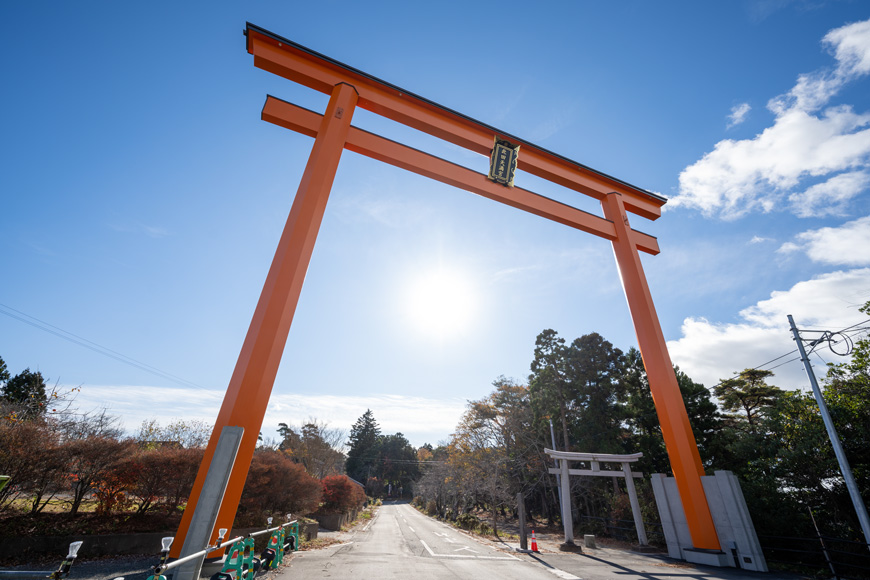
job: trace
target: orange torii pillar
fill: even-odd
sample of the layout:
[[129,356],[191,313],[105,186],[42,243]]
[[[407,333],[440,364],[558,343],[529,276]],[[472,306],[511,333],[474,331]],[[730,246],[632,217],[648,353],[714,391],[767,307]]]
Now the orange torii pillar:
[[[197,476],[176,537],[185,538],[191,519],[223,426],[244,426],[243,436],[210,543],[217,537],[217,529],[232,527],[274,382],[337,168],[358,96],[352,86],[340,84],[334,88],[270,269]],[[178,557],[183,541],[173,542],[172,557]]]
[[[249,23],[246,30],[247,49],[254,57],[255,66],[331,96],[324,116],[268,96],[261,118],[316,139],[288,219],[176,537],[185,537],[222,427],[241,426],[245,431],[215,528],[231,528],[328,197],[341,153],[344,148],[603,238],[612,242],[664,437],[694,547],[706,550],[721,549],[701,480],[703,468],[642,267],[638,250],[657,255],[659,250],[656,238],[630,228],[627,212],[657,220],[665,199],[548,151],[333,60]],[[479,173],[349,125],[354,108],[360,107],[488,157],[496,137],[523,145],[517,168],[602,202],[604,219],[523,189],[496,184]],[[171,555],[176,558],[182,542],[174,542]]]

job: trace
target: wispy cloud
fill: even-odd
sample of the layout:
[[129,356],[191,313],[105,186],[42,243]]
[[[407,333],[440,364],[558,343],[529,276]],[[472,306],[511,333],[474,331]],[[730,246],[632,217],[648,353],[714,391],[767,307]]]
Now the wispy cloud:
[[[695,380],[710,387],[744,369],[761,365],[795,350],[787,318],[787,314],[792,314],[799,328],[810,327],[837,330],[850,326],[867,318],[856,309],[870,298],[870,267],[829,273],[796,284],[788,290],[772,292],[771,297],[741,311],[739,323],[721,323],[700,318],[687,318],[682,324],[682,338],[667,343],[674,363]],[[803,388],[808,385],[803,365],[792,354],[763,367],[770,370],[776,365],[783,365],[773,370],[776,378],[771,382],[785,388]],[[821,350],[820,355],[831,362],[842,362],[828,352]],[[815,372],[822,377],[826,370],[823,366]],[[812,363],[820,364],[818,358]]]
[[401,229],[413,227],[425,221],[433,213],[430,207],[415,201],[410,201],[392,193],[372,192],[363,192],[351,197],[343,197],[335,200],[333,208],[339,219],[348,223],[373,222],[394,229]]
[[746,120],[748,114],[751,110],[751,106],[747,103],[743,103],[732,107],[731,112],[728,117],[727,128],[731,128],[742,123]]
[[[770,100],[767,107],[775,116],[774,124],[751,139],[719,141],[710,153],[681,172],[679,194],[672,199],[670,205],[700,210],[704,215],[735,219],[753,211],[769,212],[784,205],[800,215],[816,215],[831,200],[840,212],[847,201],[856,194],[862,178],[870,160],[870,114],[854,112],[849,105],[827,106],[830,100],[845,84],[870,73],[870,20],[847,25],[829,32],[822,41],[837,62],[834,67],[799,76],[795,86],[786,93]],[[800,191],[808,179],[827,178],[827,183]],[[786,196],[790,204],[781,203]]]
[[[274,437],[279,422],[297,424],[309,418],[315,418],[328,423],[331,427],[349,430],[352,425],[367,409],[371,409],[383,432],[387,434],[402,432],[415,446],[428,442],[434,445],[448,437],[454,430],[465,407],[465,401],[460,399],[439,399],[410,396],[376,394],[354,396],[308,395],[273,392],[266,413],[262,429],[264,437]],[[76,398],[75,406],[83,411],[105,408],[112,414],[117,415],[128,432],[134,432],[144,420],[157,419],[164,423],[180,417],[186,420],[195,419],[213,423],[217,415],[225,393],[218,390],[138,386],[92,386],[84,385]]]
[[774,240],[771,238],[765,237],[761,237],[757,235],[756,235],[747,243],[752,244],[757,244],[772,241]]
[[113,230],[119,232],[126,233],[143,234],[152,238],[163,238],[170,235],[169,231],[162,227],[138,223],[128,224],[115,223],[108,226]]
[[804,252],[813,262],[842,266],[870,266],[870,215],[844,224],[838,227],[828,227],[807,231],[797,235],[794,242],[787,242],[780,247],[778,252],[786,254],[797,252]]

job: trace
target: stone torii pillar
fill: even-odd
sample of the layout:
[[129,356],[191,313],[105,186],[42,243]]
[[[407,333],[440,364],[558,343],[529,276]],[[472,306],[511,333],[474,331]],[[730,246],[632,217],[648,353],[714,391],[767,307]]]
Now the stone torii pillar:
[[[562,498],[562,517],[565,536],[565,544],[574,544],[573,523],[570,506],[571,502],[564,499],[570,497],[570,476],[624,477],[628,492],[639,543],[642,546],[649,545],[642,518],[636,490],[633,479],[643,477],[643,473],[631,471],[630,464],[639,460],[644,455],[640,453],[625,455],[570,452],[557,451],[545,448],[544,452],[553,459],[558,460],[560,467],[556,468],[549,468],[549,474],[561,474]],[[582,461],[591,463],[591,469],[569,469],[569,461]],[[601,469],[599,464],[603,462],[608,463],[621,463],[621,470]]]

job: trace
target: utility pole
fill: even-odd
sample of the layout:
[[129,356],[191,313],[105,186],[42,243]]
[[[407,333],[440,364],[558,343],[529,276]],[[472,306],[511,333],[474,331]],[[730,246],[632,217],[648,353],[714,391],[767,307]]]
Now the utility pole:
[[[833,448],[863,532],[866,544],[870,549],[870,519],[854,478],[831,417],[823,398],[803,343],[792,316],[788,314],[788,319],[803,362],[816,400],[830,440]],[[818,342],[813,342],[810,346],[814,346]]]

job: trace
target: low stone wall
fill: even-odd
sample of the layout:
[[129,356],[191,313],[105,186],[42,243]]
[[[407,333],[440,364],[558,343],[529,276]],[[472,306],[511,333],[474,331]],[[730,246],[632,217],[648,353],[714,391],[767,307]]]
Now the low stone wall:
[[346,514],[316,514],[310,517],[316,518],[321,527],[327,530],[336,531],[340,530],[343,525],[356,519],[358,515],[358,511],[354,511]]
[[[111,555],[154,554],[155,563],[161,548],[161,538],[175,535],[175,530],[159,533],[96,535],[5,537],[0,539],[0,559],[36,556],[41,555],[56,555],[59,562],[67,553],[69,544],[76,541],[84,541],[78,555],[82,558]],[[317,538],[318,530],[318,523],[300,523],[299,532],[303,539],[309,540]],[[226,539],[258,531],[264,528],[243,528],[231,530]]]
[[300,539],[304,539],[308,541],[318,538],[318,530],[320,526],[318,522],[314,522],[312,523],[301,523],[299,526],[299,533],[301,537]]
[[84,541],[79,552],[79,557],[86,557],[112,555],[145,554],[154,554],[156,558],[160,551],[162,537],[175,535],[173,532],[130,534],[102,535],[49,536],[2,538],[0,542],[0,558],[42,555],[56,555],[58,560],[62,560],[67,554],[69,544],[76,541]]

